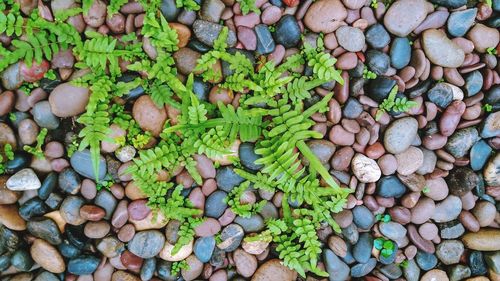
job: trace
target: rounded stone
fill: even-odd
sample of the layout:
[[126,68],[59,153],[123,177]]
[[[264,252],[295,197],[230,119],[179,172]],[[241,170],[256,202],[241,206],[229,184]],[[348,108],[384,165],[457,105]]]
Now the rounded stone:
[[50,93],[49,97],[49,101],[52,112],[55,116],[64,118],[68,117],[72,117],[80,114],[84,112],[90,96],[88,88],[78,87],[74,86],[69,83],[64,83],[59,85]]
[[47,271],[54,273],[63,273],[66,268],[63,258],[59,252],[56,248],[45,241],[41,239],[36,239],[33,243],[30,250],[31,255],[34,261]]

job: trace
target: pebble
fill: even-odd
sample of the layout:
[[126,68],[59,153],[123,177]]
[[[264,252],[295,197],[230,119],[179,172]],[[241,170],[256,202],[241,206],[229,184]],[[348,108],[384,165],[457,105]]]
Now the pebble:
[[440,131],[443,136],[449,136],[453,134],[457,127],[462,115],[465,112],[466,106],[464,102],[455,100],[446,109],[441,117],[439,121],[439,125]]
[[164,247],[159,254],[159,257],[164,260],[173,262],[178,261],[180,261],[186,259],[193,251],[193,241],[192,239],[189,243],[181,247],[179,251],[174,255],[173,256],[171,251],[174,247],[175,246],[167,242],[164,245]]
[[433,200],[429,198],[423,197],[421,197],[415,206],[412,208],[411,213],[411,221],[416,224],[420,224],[424,223],[428,220],[430,219],[434,212],[435,208],[435,204]]
[[276,45],[267,25],[262,24],[258,24],[260,25],[255,26],[254,30],[256,34],[257,38],[257,47],[256,49],[257,53],[264,55],[267,54],[272,53],[275,49]]
[[262,164],[255,164],[255,161],[261,157],[255,153],[255,144],[250,142],[242,142],[238,148],[238,152],[240,159],[241,164],[246,168],[251,170],[256,171],[260,170],[263,166]]
[[433,281],[437,280],[442,281],[449,281],[449,279],[445,271],[438,269],[432,269],[423,275],[420,281]]
[[61,216],[68,224],[75,225],[80,225],[84,223],[85,221],[80,215],[79,211],[81,207],[85,203],[83,199],[79,197],[75,196],[69,196],[65,198],[60,207]]
[[351,268],[351,276],[355,278],[363,277],[373,271],[373,270],[377,264],[377,260],[375,258],[371,258],[365,263],[361,263],[356,265]]
[[384,146],[387,151],[394,154],[400,153],[404,151],[409,148],[416,136],[418,128],[418,124],[417,120],[411,117],[406,117],[404,118],[398,119],[389,125],[384,134]]
[[471,271],[471,275],[476,276],[486,275],[487,271],[486,265],[484,259],[483,253],[478,251],[471,251],[468,257],[468,267],[469,265]]
[[464,252],[464,246],[460,241],[456,240],[446,240],[442,242],[436,247],[436,255],[441,262],[446,265],[457,264],[460,260],[460,258]]
[[497,46],[500,40],[500,33],[497,28],[492,28],[480,23],[476,23],[470,30],[467,34],[467,38],[474,43],[474,49],[479,52],[482,53],[486,52],[487,48],[493,47]]
[[337,257],[333,251],[327,249],[323,251],[323,259],[325,263],[325,268],[329,275],[329,281],[343,281],[349,278],[350,269],[347,264]]
[[462,265],[456,265],[452,267],[449,272],[449,277],[451,281],[454,281],[463,280],[471,276],[471,271],[469,267]]
[[13,191],[7,188],[5,184],[8,179],[8,176],[4,175],[6,176],[0,176],[0,205],[7,204],[12,204],[16,203],[18,199],[22,196],[22,192]]
[[455,239],[461,236],[462,236],[465,231],[464,227],[463,226],[460,222],[456,221],[450,221],[450,222],[439,224],[440,232],[440,237],[443,239]]
[[300,28],[294,16],[290,15],[284,15],[279,21],[276,25],[274,34],[274,38],[277,44],[281,44],[286,48],[290,48],[296,46],[300,40],[301,32]]
[[408,280],[406,281],[418,281],[419,279],[420,273],[420,269],[417,265],[414,259],[408,261],[408,266],[403,268],[404,277]]
[[33,106],[32,112],[34,121],[41,127],[51,130],[58,128],[60,123],[59,119],[52,113],[50,105],[48,101],[40,101]]
[[436,29],[430,29],[425,31],[424,30],[421,40],[423,48],[428,59],[433,63],[440,66],[451,68],[455,68],[460,66],[464,61],[465,55],[462,49],[456,44],[448,38],[445,33]]
[[185,75],[187,75],[193,72],[196,66],[198,58],[199,60],[201,56],[199,52],[192,50],[189,48],[183,47],[185,48],[181,48],[173,54],[173,57],[176,65],[179,72]]
[[24,81],[23,80],[20,71],[20,63],[16,63],[11,65],[4,70],[1,75],[2,84],[6,90],[15,90],[19,88]]
[[132,240],[128,243],[128,247],[129,251],[138,256],[145,259],[154,257],[161,251],[164,246],[165,238],[161,232],[154,230],[150,230],[148,231],[142,231],[137,233]]
[[[222,25],[215,23],[210,22],[203,20],[196,20],[193,24],[192,28],[194,33],[198,40],[205,44],[212,47],[214,42],[217,38],[223,27]],[[226,42],[229,47],[233,47],[236,43],[236,36],[233,30],[229,30],[228,35]]]
[[351,167],[354,174],[358,179],[360,181],[364,183],[368,183],[375,182],[380,179],[381,175],[381,169],[374,160],[369,158],[362,154],[358,153],[353,158],[351,163]]
[[216,23],[218,23],[220,19],[225,6],[223,2],[219,0],[209,0],[207,1],[203,1],[203,3],[201,6],[200,14],[200,18],[204,20]]
[[50,272],[55,273],[63,273],[66,268],[65,263],[62,257],[59,252],[56,248],[45,241],[41,239],[36,239],[31,246],[30,251],[32,257],[34,261],[38,264],[44,269]]
[[303,20],[306,27],[307,27],[312,31],[317,33],[322,32],[326,34],[333,32],[342,25],[342,21],[347,18],[347,11],[342,4],[340,0],[320,0],[314,2],[307,11]]
[[423,163],[423,151],[416,147],[410,146],[408,149],[402,152],[395,155],[396,159],[398,163],[398,167],[397,170],[398,174],[405,176],[410,175],[417,171]]
[[480,134],[482,138],[488,138],[495,137],[500,135],[500,112],[496,111],[498,112],[492,113],[490,113],[486,118],[481,125],[481,129]]
[[264,230],[265,225],[264,221],[260,215],[256,214],[254,214],[248,218],[240,217],[242,216],[237,216],[234,221],[234,222],[238,224],[243,228],[246,233],[260,232],[263,228]]
[[180,8],[177,8],[176,3],[174,0],[161,0],[160,10],[165,19],[170,22],[175,20],[179,14],[181,10]]
[[29,232],[34,236],[42,239],[53,245],[57,245],[62,243],[62,236],[58,226],[52,219],[46,217],[42,217],[35,220],[28,221],[26,225]]
[[472,127],[467,127],[469,128],[460,129],[456,131],[449,137],[447,142],[445,146],[445,149],[456,158],[460,158],[465,156],[473,146],[475,142],[479,140],[479,134],[476,128]]
[[462,203],[459,197],[451,195],[444,200],[436,204],[435,211],[432,217],[431,217],[434,221],[439,223],[446,222],[456,219],[459,215],[462,209]]
[[226,252],[231,252],[238,248],[238,247],[243,239],[244,235],[244,231],[242,227],[240,225],[236,224],[230,224],[224,228],[220,234],[221,242],[217,244],[217,247],[222,250]]
[[282,264],[282,262],[278,259],[271,259],[260,266],[252,277],[251,281],[291,281],[296,280],[297,276],[297,272],[290,269]]
[[[34,262],[30,255],[27,251],[22,249],[18,249],[12,254],[10,262],[13,267],[20,271],[28,271],[33,267],[34,263]],[[26,279],[29,280],[31,279]]]
[[365,33],[366,38],[366,42],[373,48],[377,49],[381,49],[387,46],[389,43],[391,39],[389,34],[382,24],[374,24],[367,29]]
[[215,178],[217,182],[218,188],[222,190],[227,192],[231,192],[235,187],[241,184],[244,180],[242,177],[235,173],[233,168],[228,166],[227,166],[217,170],[217,173]]
[[198,238],[194,244],[194,245],[193,249],[196,256],[201,262],[205,263],[209,261],[213,253],[215,246],[216,242],[213,236],[207,236],[209,237],[204,237]]
[[464,36],[473,24],[477,14],[477,8],[470,9],[465,10],[452,12],[449,17],[447,23],[447,29],[449,34],[455,37],[459,37]]
[[380,223],[379,225],[379,229],[382,234],[389,239],[394,241],[398,241],[402,239],[406,236],[407,231],[404,226],[398,223],[390,221],[391,222],[384,223]]
[[99,155],[99,166],[98,175],[95,175],[90,150],[86,149],[82,151],[75,151],[71,157],[70,162],[75,171],[79,174],[87,178],[103,180],[105,176],[107,171],[107,167],[106,162],[103,156]]
[[19,191],[36,190],[41,187],[41,183],[34,171],[30,168],[26,168],[19,171],[13,175],[7,180],[5,184],[8,189],[14,191]]
[[11,91],[6,91],[0,94],[0,116],[3,116],[7,114],[11,111],[14,106],[15,102],[15,96],[13,92]]
[[483,75],[477,70],[468,74],[465,78],[465,91],[468,97],[470,97],[476,95],[481,89],[484,81],[483,79]]
[[500,185],[499,169],[500,163],[500,154],[498,153],[497,153],[494,158],[492,157],[486,166],[483,172],[484,178],[485,181],[487,185],[492,186],[496,186]]
[[374,216],[368,208],[362,205],[358,206],[357,206],[352,210],[353,216],[353,222],[361,229],[367,230],[371,228],[375,222],[375,220]]
[[143,95],[137,99],[133,106],[132,112],[134,119],[143,130],[151,132],[153,136],[159,136],[163,128],[163,124],[164,124],[167,118],[166,110],[162,107],[163,108],[158,108],[154,103],[151,98],[147,95]]
[[385,198],[391,198],[393,197],[398,198],[402,196],[406,191],[406,187],[396,176],[390,175],[392,176],[385,176],[380,179],[377,183],[376,187],[378,195]]
[[[355,119],[359,117],[362,113],[363,111],[363,107],[362,105],[357,99],[353,98],[349,98],[344,105],[342,109],[342,113],[345,118],[351,119]],[[351,54],[353,53],[349,53],[347,54]]]
[[255,50],[257,46],[257,38],[255,32],[250,28],[243,26],[239,26],[237,30],[238,31],[237,33],[238,39],[243,45],[247,50]]
[[408,0],[404,0],[402,1],[398,1],[392,4],[386,12],[384,16],[384,24],[388,31],[397,36],[401,37],[405,37],[411,33],[419,24],[423,22],[427,15],[428,11],[428,2],[421,0],[416,1]]
[[442,108],[447,108],[450,103],[452,102],[453,98],[453,85],[446,83],[438,83],[426,93],[430,101],[438,106]]
[[402,69],[407,66],[410,62],[411,56],[411,46],[409,40],[405,38],[398,37],[393,40],[391,47],[390,52],[391,65],[395,68],[398,69]]
[[478,176],[474,171],[467,167],[459,167],[450,171],[448,177],[446,178],[449,188],[451,194],[458,196],[463,196],[467,193],[475,188],[479,184],[480,180]]
[[390,64],[390,59],[388,55],[382,52],[377,50],[371,49],[366,54],[366,62],[368,66],[369,70],[373,72],[378,75],[382,75],[384,74],[388,71]]
[[467,233],[462,237],[462,241],[466,248],[479,251],[500,251],[500,230],[496,229],[492,229],[484,228],[475,233],[471,232]]
[[492,203],[485,201],[480,201],[482,202],[478,202],[472,211],[472,213],[478,221],[481,228],[482,227],[486,227],[493,223],[497,212],[495,207]]
[[337,40],[338,44],[346,50],[350,52],[357,52],[362,50],[365,44],[365,36],[361,30],[357,28],[353,27],[346,26],[342,26],[337,29],[335,33]]
[[203,263],[198,260],[195,255],[190,255],[190,256],[186,258],[187,267],[182,269],[181,270],[181,274],[184,279],[184,280],[188,281],[195,280],[202,273],[203,269]]
[[26,229],[26,223],[19,213],[19,211],[16,205],[0,205],[0,223],[6,227],[13,230],[22,231]]
[[257,269],[258,264],[255,256],[251,255],[240,249],[236,249],[236,250],[233,254],[233,258],[236,268],[237,272],[242,276],[247,278],[252,276]]
[[90,26],[96,28],[100,27],[105,21],[106,15],[106,4],[103,2],[99,0],[95,1],[93,1],[87,14],[84,13],[83,16],[84,21]]
[[67,265],[67,269],[69,273],[77,275],[86,275],[91,274],[96,271],[97,267],[99,266],[100,260],[99,258],[93,256],[87,255],[82,255],[80,256],[69,260],[69,261]]
[[72,117],[80,114],[84,112],[89,99],[89,89],[87,88],[73,86],[72,84],[68,83],[62,83],[55,88],[49,95],[49,101],[50,107],[52,112],[55,116],[64,118],[68,117]]
[[427,271],[433,268],[437,265],[438,260],[436,256],[436,255],[420,251],[418,251],[416,255],[416,261],[419,267],[423,270]]
[[265,25],[270,25],[274,24],[279,21],[281,17],[281,13],[282,13],[280,8],[274,5],[272,6],[266,7],[262,13],[261,17],[262,23],[267,24]]

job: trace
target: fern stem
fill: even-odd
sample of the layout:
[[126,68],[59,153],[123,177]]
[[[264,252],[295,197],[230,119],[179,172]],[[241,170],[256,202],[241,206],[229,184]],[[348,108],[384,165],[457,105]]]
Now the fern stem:
[[335,182],[333,178],[329,173],[324,167],[319,160],[314,154],[303,140],[301,140],[296,143],[297,147],[305,157],[309,160],[310,164],[310,168],[313,169],[319,173],[326,182],[328,184],[335,189],[340,189],[340,186]]

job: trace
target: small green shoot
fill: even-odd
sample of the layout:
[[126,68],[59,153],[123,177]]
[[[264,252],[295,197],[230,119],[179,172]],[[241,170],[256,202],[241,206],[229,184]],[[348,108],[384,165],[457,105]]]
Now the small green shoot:
[[486,112],[491,112],[493,108],[491,104],[486,103],[486,104],[483,105],[483,110]]
[[390,257],[394,252],[395,248],[394,242],[391,241],[384,238],[378,238],[374,240],[374,246],[376,249],[381,251],[381,255],[386,258]]
[[486,49],[486,52],[491,55],[495,55],[495,56],[497,55],[497,51],[495,47],[490,47]]
[[36,157],[40,159],[44,159],[44,155],[43,152],[42,147],[45,141],[45,138],[48,132],[47,128],[43,128],[39,133],[36,138],[36,142],[37,142],[35,147],[33,147],[26,145],[22,148],[27,152],[32,154]]
[[371,0],[371,2],[370,6],[375,9],[379,8],[378,7],[378,0]]
[[377,74],[371,71],[365,66],[363,70],[363,78],[365,79],[372,80],[377,78]]
[[391,216],[388,214],[377,214],[376,216],[376,220],[382,222],[386,223],[391,221]]
[[422,189],[422,193],[426,194],[427,193],[430,191],[430,188],[426,186]]
[[396,98],[397,93],[398,89],[397,85],[392,88],[392,89],[389,95],[379,106],[375,119],[378,121],[382,116],[386,112],[393,111],[399,113],[406,112],[412,108],[418,106],[417,102],[413,101],[409,101],[406,97],[400,98]]
[[180,272],[182,269],[187,270],[190,268],[185,259],[181,261],[177,261],[172,263],[171,270],[171,276],[177,276]]

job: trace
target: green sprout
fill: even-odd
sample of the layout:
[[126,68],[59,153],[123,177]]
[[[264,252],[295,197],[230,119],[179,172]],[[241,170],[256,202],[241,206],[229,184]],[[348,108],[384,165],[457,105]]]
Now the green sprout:
[[376,249],[381,251],[381,255],[386,258],[390,257],[394,252],[395,248],[394,242],[391,241],[384,238],[378,238],[374,240],[374,246]]
[[47,128],[43,128],[39,133],[36,138],[36,141],[37,143],[35,147],[33,147],[26,145],[22,148],[29,153],[33,154],[35,156],[40,159],[43,159],[44,157],[42,146],[44,144],[45,140],[45,138],[48,132]]
[[372,80],[377,78],[377,74],[371,71],[365,66],[363,70],[363,78],[365,79]]
[[379,221],[386,223],[391,221],[391,216],[388,214],[377,214],[376,216],[376,220]]
[[426,186],[426,188],[425,186],[422,190],[422,193],[426,194],[427,193],[430,191],[430,188]]
[[378,121],[382,116],[386,112],[393,111],[397,113],[406,112],[412,108],[418,106],[418,103],[414,101],[409,101],[406,97],[400,98],[395,98],[398,91],[398,87],[396,84],[392,89],[389,95],[379,106],[375,119]]
[[495,47],[490,47],[486,49],[486,52],[491,55],[497,55],[497,51]]
[[370,6],[375,9],[379,8],[378,7],[378,0],[371,0],[371,2]]
[[493,108],[491,104],[486,103],[486,104],[483,105],[483,110],[486,112],[491,112]]

